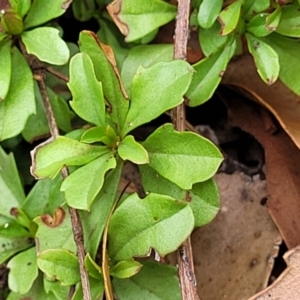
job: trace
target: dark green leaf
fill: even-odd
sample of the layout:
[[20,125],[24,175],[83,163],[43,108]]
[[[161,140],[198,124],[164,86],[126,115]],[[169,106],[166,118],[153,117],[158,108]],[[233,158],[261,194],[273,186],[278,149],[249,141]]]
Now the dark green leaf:
[[25,200],[22,204],[21,208],[28,216],[31,220],[39,216],[46,214],[53,214],[56,208],[64,203],[65,199],[64,194],[60,191],[60,187],[62,183],[62,177],[58,176],[52,180],[48,179],[39,180],[30,191]]
[[210,28],[213,24],[217,18],[222,8],[223,0],[203,0],[201,4],[200,5],[197,18],[198,18],[198,24],[203,28]]
[[10,211],[12,207],[19,207],[24,200],[25,196],[16,165],[13,154],[7,155],[4,151],[0,146],[0,162],[1,166],[0,171],[0,188],[1,192],[0,203],[0,207],[1,215],[8,216],[6,217],[12,218]]
[[103,185],[105,173],[109,170],[115,168],[116,164],[116,160],[112,153],[108,153],[96,159],[81,167],[76,170],[65,179],[61,187],[61,191],[65,192],[65,197],[68,205],[77,209],[90,210],[90,207],[96,196],[101,189]]
[[73,0],[72,3],[72,8],[74,16],[76,19],[83,22],[84,21],[88,21],[92,16],[95,12],[95,4],[94,0],[84,0],[86,1],[78,0]]
[[10,290],[16,293],[23,294],[28,292],[32,286],[38,275],[37,258],[36,248],[33,247],[29,249],[20,253],[12,258],[7,265],[10,270],[8,277],[8,283]]
[[119,28],[122,33],[126,36],[126,41],[129,42],[137,40],[145,36],[161,26],[169,22],[176,17],[176,7],[165,2],[160,0],[145,1],[143,0],[115,0],[114,2],[108,5],[107,9],[116,24]]
[[0,71],[1,69],[0,76],[0,102],[4,100],[8,93],[11,79],[12,66],[11,63],[11,55],[10,51],[11,47],[11,41],[5,41],[1,43],[0,44]]
[[255,13],[259,13],[264,11],[270,7],[270,0],[244,0],[243,9],[243,14],[246,15],[251,15],[251,16]]
[[0,264],[4,263],[5,261],[15,254],[30,247],[34,245],[34,243],[32,239],[25,237],[14,238],[2,237],[0,235]]
[[232,32],[237,26],[240,16],[241,11],[241,7],[243,3],[243,1],[239,0],[234,2],[221,11],[218,18],[221,24],[221,35],[226,35]]
[[186,94],[188,100],[187,102],[189,106],[196,106],[201,104],[205,102],[210,99],[219,84],[226,69],[228,63],[234,54],[236,47],[236,41],[231,39],[226,43],[225,48],[222,48],[208,57],[203,59],[199,62],[194,65],[193,66],[196,72],[193,77],[192,81]]
[[103,186],[103,187],[91,206],[90,212],[83,211],[79,211],[80,219],[81,219],[84,233],[84,236],[88,236],[88,239],[84,239],[85,249],[87,253],[89,253],[92,259],[96,259],[96,256],[98,249],[101,237],[109,215],[113,205],[117,198],[118,188],[122,170],[123,164],[119,162],[116,167],[108,174]]
[[147,299],[148,300],[178,300],[182,299],[181,296],[180,287],[177,272],[178,272],[177,268],[169,265],[161,264],[154,262],[144,262],[141,271],[136,275],[127,279],[123,279],[113,278],[113,286],[119,300]]
[[275,31],[277,28],[281,18],[282,12],[281,6],[278,5],[276,9],[270,14],[269,15],[266,20],[266,27],[268,30]]
[[173,45],[169,44],[161,44],[157,45],[142,45],[134,47],[129,51],[124,61],[121,72],[121,77],[127,92],[130,96],[130,87],[134,76],[139,66],[143,66],[145,68],[152,66],[159,62],[168,62],[173,60]]
[[211,27],[207,29],[199,27],[199,31],[198,34],[199,40],[201,47],[201,49],[205,55],[205,56],[209,56],[217,51],[224,46],[227,41],[228,41],[229,35],[223,36],[219,35],[220,29],[220,24],[219,22],[215,22],[212,27]]
[[[89,279],[91,291],[92,299],[95,300],[103,300],[104,288],[103,280],[98,280],[90,277]],[[82,286],[81,284],[77,284],[75,292],[71,300],[80,300],[84,299],[82,288]]]
[[249,52],[252,54],[258,72],[260,76],[265,83],[269,85],[273,84],[277,80],[279,73],[280,68],[278,56],[274,49],[266,43],[250,34],[245,34],[247,40]]
[[273,31],[273,29],[268,29],[266,25],[267,17],[271,15],[267,13],[262,13],[254,16],[246,26],[246,31],[251,33],[252,34],[257,37],[261,37],[266,36],[272,33]]
[[284,6],[281,8],[282,12],[280,21],[276,30],[276,32],[280,34],[285,36],[299,38],[300,36],[300,17],[299,4],[295,5],[288,5]]
[[105,102],[103,93],[102,88],[102,84],[97,80],[92,62],[89,56],[85,53],[78,53],[71,59],[70,64],[70,80],[68,86],[70,89],[73,97],[73,101],[70,101],[70,104],[74,110],[80,117],[93,124],[100,126],[105,126]]
[[65,249],[53,249],[44,251],[38,255],[38,261],[37,259],[38,266],[49,278],[53,278],[53,280],[59,280],[63,286],[69,286],[75,284],[80,281],[80,276],[78,262],[76,255],[69,251]]
[[21,36],[22,41],[25,45],[27,52],[36,56],[42,61],[55,65],[62,65],[68,62],[70,54],[67,44],[63,41],[59,35],[59,30],[55,28],[49,27],[39,27],[29,31],[25,31]]
[[274,33],[274,34],[268,36],[262,39],[262,41],[267,42],[276,52],[279,58],[280,69],[279,76],[280,80],[294,92],[298,95],[300,95],[299,76],[296,74],[300,74],[300,55],[299,57],[300,49],[300,44],[298,40],[284,37]]
[[182,103],[184,94],[187,90],[192,79],[193,70],[187,62],[180,60],[175,60],[168,62],[160,62],[146,69],[141,66],[138,69],[133,79],[131,87],[131,103],[128,114],[126,118],[125,125],[122,131],[122,135],[124,136],[130,131],[137,127],[154,119],[166,111]]
[[[102,44],[94,33],[88,31],[84,31],[80,33],[79,41],[80,45],[80,50],[87,53],[90,57],[93,63],[96,76],[98,80],[102,82],[103,90],[105,98],[113,108],[110,114],[112,121],[118,125],[119,129],[123,126],[128,109],[129,101],[125,97],[122,91],[122,85],[120,81],[120,76],[116,69],[116,65],[113,64],[114,58],[112,50],[109,46]],[[107,56],[111,59],[109,61]]]
[[170,181],[161,176],[151,168],[146,165],[144,166],[139,166],[142,178],[143,187],[147,193],[154,193],[167,195],[179,200],[186,201],[188,202],[193,211],[194,216],[195,220],[195,227],[202,226],[209,223],[216,215],[219,209],[220,203],[218,189],[213,179],[208,180],[203,182],[194,184],[191,190],[184,190],[180,188],[176,185]]
[[[49,134],[49,127],[48,122],[46,117],[46,113],[43,101],[37,84],[35,84],[36,114],[30,116],[22,133],[23,137],[28,141],[31,142],[41,137],[43,137]],[[67,104],[66,101],[57,95],[49,88],[47,88],[47,91],[49,98],[54,114],[58,127],[65,132],[71,131],[71,113]]]
[[34,27],[38,25],[40,25],[63,14],[72,2],[71,0],[54,0],[45,2],[44,0],[34,0],[27,16],[25,20],[25,28]]
[[23,130],[27,121],[28,117],[36,112],[33,80],[31,71],[25,59],[16,47],[12,47],[12,68],[11,79],[8,93],[6,96],[5,101],[0,102],[0,140],[4,140],[15,136]]
[[136,142],[133,136],[126,136],[120,143],[118,147],[118,153],[123,160],[128,160],[133,162],[136,164],[144,164],[149,162],[149,159],[147,151],[145,149],[140,143]]
[[113,261],[130,260],[134,256],[146,256],[153,247],[162,256],[167,254],[176,250],[179,246],[190,234],[194,226],[194,219],[192,211],[189,206],[185,203],[164,195],[154,194],[149,194],[146,198],[140,199],[135,193],[124,200],[117,208],[112,216],[109,226],[109,235],[108,250],[109,256]]
[[8,10],[4,10],[4,12],[1,17],[0,22],[1,20],[1,26],[4,31],[9,34],[14,35],[18,35],[22,33],[24,28],[23,24],[22,19],[17,13],[17,12],[12,9],[6,9]]
[[149,157],[149,166],[156,170],[161,175],[184,189],[191,189],[194,183],[206,181],[214,175],[223,159],[222,155],[216,146],[208,140],[192,132],[176,132],[171,124],[165,124],[159,128],[147,138],[147,140],[141,144],[148,150]]
[[57,136],[55,139],[51,138],[44,143],[38,146],[31,152],[32,158],[32,166],[31,171],[33,176],[40,178],[54,178],[64,165],[72,165],[74,166],[83,165],[111,151],[108,147],[104,146],[96,146],[92,145],[84,144],[72,139],[65,137],[61,136]]

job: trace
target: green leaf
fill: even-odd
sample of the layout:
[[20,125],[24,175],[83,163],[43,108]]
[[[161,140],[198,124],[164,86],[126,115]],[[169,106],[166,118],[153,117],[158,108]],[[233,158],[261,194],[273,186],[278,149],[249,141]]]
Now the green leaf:
[[102,279],[103,281],[102,271],[101,267],[92,259],[89,253],[88,253],[85,258],[84,263],[86,269],[90,277],[100,280]]
[[151,121],[167,110],[172,108],[182,103],[184,94],[187,90],[192,79],[193,70],[187,62],[180,60],[175,60],[168,62],[160,62],[146,69],[141,66],[138,69],[133,79],[131,87],[131,104],[126,119],[124,128],[122,130],[122,135],[125,136],[128,132],[141,125]]
[[197,18],[198,20],[198,24],[203,28],[211,28],[217,18],[222,8],[223,2],[223,0],[203,0],[201,4],[200,5]]
[[243,14],[246,15],[251,15],[251,16],[255,13],[259,13],[264,11],[270,7],[270,0],[244,0],[243,9]]
[[13,9],[17,12],[19,16],[23,18],[26,15],[30,8],[31,4],[31,0],[9,0],[9,2],[12,8]]
[[143,186],[147,193],[155,193],[160,194],[167,195],[179,200],[183,201],[187,201],[193,211],[194,216],[195,220],[195,227],[203,226],[203,225],[207,224],[213,220],[219,210],[220,205],[220,201],[217,187],[213,179],[208,180],[203,182],[194,184],[191,190],[184,190],[180,188],[176,185],[170,181],[159,175],[156,171],[149,167],[150,166],[144,165],[146,166],[139,166],[141,174]]
[[1,237],[12,238],[27,237],[31,237],[31,235],[24,227],[13,221],[11,222],[7,222],[3,224],[0,225],[0,235]]
[[94,0],[87,0],[83,1],[79,0],[73,0],[72,3],[72,10],[75,18],[80,21],[83,22],[83,21],[87,21],[92,17],[95,12],[95,4]]
[[299,76],[296,74],[300,74],[300,59],[299,55],[300,47],[299,41],[294,39],[284,37],[280,35],[274,33],[266,37],[261,40],[269,44],[276,52],[278,56],[279,60],[280,68],[279,77],[281,81],[295,93],[300,96]]
[[279,24],[281,18],[282,12],[281,6],[279,4],[276,9],[268,16],[267,15],[266,24],[266,28],[271,31],[275,31],[277,28]]
[[22,33],[24,28],[23,24],[22,19],[13,9],[6,9],[8,10],[3,10],[4,13],[0,15],[2,15],[0,20],[2,29],[7,33],[13,35],[18,35]]
[[54,0],[47,2],[43,0],[34,0],[27,16],[24,24],[26,29],[27,28],[34,27],[38,25],[40,25],[63,14],[67,9],[71,3],[73,1],[67,0]]
[[[103,280],[98,280],[90,277],[89,280],[92,299],[99,300],[103,300],[104,286]],[[82,285],[77,283],[75,292],[71,300],[80,300],[84,299],[82,288]]]
[[[36,280],[35,281],[32,287],[28,293],[21,295],[17,293],[11,292],[6,300],[23,300],[27,298],[28,299],[37,299],[50,300],[54,300],[53,295],[52,293],[47,294],[44,289],[43,282],[43,277],[41,273],[40,274]],[[64,299],[59,299],[62,300]]]
[[262,13],[254,16],[246,26],[246,31],[252,34],[257,37],[261,37],[266,36],[272,33],[274,31],[272,30],[267,28],[266,24],[267,18],[270,14],[266,13]]
[[26,237],[13,238],[3,237],[0,236],[0,264],[1,264],[8,260],[11,256],[34,245],[34,244],[33,240]]
[[65,249],[52,249],[41,252],[38,256],[38,261],[37,259],[38,266],[46,275],[46,276],[55,280],[59,280],[63,286],[69,286],[75,284],[80,281],[80,276],[78,262],[76,255],[69,251]]
[[285,36],[299,38],[300,36],[300,17],[299,4],[295,5],[288,5],[284,6],[281,8],[282,12],[280,21],[276,30],[276,32],[280,34]]
[[135,141],[134,137],[130,135],[131,136],[126,136],[121,142],[119,145],[118,149],[118,153],[123,160],[129,160],[135,163],[136,164],[145,164],[149,162],[149,159],[148,154],[144,147],[139,143]]
[[0,208],[1,214],[10,218],[12,217],[10,211],[12,207],[19,207],[24,200],[25,196],[17,168],[14,158],[13,154],[11,152],[8,156],[0,146],[0,162],[1,166],[0,171],[0,188],[1,192],[0,203]]
[[[30,116],[23,131],[22,130],[22,135],[26,141],[31,142],[42,137],[49,135],[50,131],[49,130],[48,120],[47,122],[45,107],[37,83],[35,85],[36,114]],[[47,87],[47,92],[54,114],[58,126],[62,131],[67,132],[71,130],[71,113],[67,104],[66,101],[53,92],[50,88]]]
[[247,40],[249,52],[252,54],[258,72],[260,76],[265,83],[269,85],[273,84],[278,78],[280,68],[278,55],[273,48],[266,43],[250,34],[245,34]]
[[150,194],[145,198],[141,200],[135,193],[124,200],[117,208],[112,216],[109,226],[109,235],[108,250],[109,256],[113,261],[130,260],[134,256],[146,256],[149,252],[152,247],[162,256],[175,251],[179,246],[190,234],[194,226],[194,219],[192,211],[189,206],[185,203],[164,195]]
[[116,164],[116,160],[113,155],[113,153],[108,153],[92,161],[76,170],[65,179],[61,187],[61,191],[65,192],[66,200],[69,206],[77,209],[90,210],[90,206],[101,189],[103,185],[105,175],[108,170],[115,168]]
[[60,207],[55,210],[53,215],[46,214],[38,217],[33,220],[38,226],[37,232],[35,237],[37,242],[37,252],[39,253],[51,249],[59,249],[63,248],[73,252],[77,251],[73,236],[71,223],[70,216],[67,210],[65,210]]
[[125,97],[122,91],[122,83],[118,80],[120,80],[120,76],[117,72],[116,65],[115,67],[109,59],[105,55],[109,55],[112,60],[114,59],[112,49],[108,46],[101,43],[98,38],[94,33],[87,31],[82,31],[79,38],[80,50],[87,53],[90,57],[93,63],[96,76],[98,80],[102,82],[104,96],[111,106],[111,110],[110,115],[113,122],[118,125],[119,129],[123,126],[128,109],[129,101]]
[[55,139],[51,138],[42,144],[38,146],[31,152],[32,158],[32,164],[31,171],[32,175],[39,179],[44,178],[54,178],[61,169],[66,165],[72,165],[74,166],[83,165],[111,151],[110,149],[105,146],[96,146],[92,145],[84,144],[72,139],[65,137],[61,136],[57,136]]
[[134,47],[130,50],[125,58],[122,66],[121,75],[124,86],[130,96],[130,87],[134,76],[139,66],[143,66],[145,68],[152,66],[159,62],[168,62],[173,60],[173,45],[169,44],[161,44],[157,45],[142,45]]
[[100,126],[105,126],[105,102],[101,82],[98,81],[95,74],[92,62],[89,56],[85,53],[78,53],[71,59],[70,64],[70,80],[67,85],[71,91],[73,97],[73,101],[70,101],[70,105],[79,116],[85,120],[93,124]]
[[131,261],[121,261],[119,262],[111,268],[110,269],[110,275],[114,277],[121,278],[128,278],[133,276],[137,274],[141,269],[143,265],[137,261],[133,260],[129,260]]
[[199,27],[198,36],[201,47],[201,49],[205,55],[205,56],[209,56],[214,53],[216,52],[225,45],[228,40],[229,36],[230,35],[222,36],[219,34],[220,30],[220,24],[219,22],[215,22],[212,26],[212,27],[206,29],[201,27]]
[[26,61],[23,56],[16,47],[12,47],[12,70],[9,90],[4,101],[0,102],[0,140],[4,140],[18,135],[24,128],[27,121],[28,117],[36,112],[34,90],[33,80],[31,71]]
[[95,260],[99,245],[102,234],[111,210],[115,201],[117,197],[119,183],[122,171],[123,163],[119,162],[116,167],[108,174],[103,186],[103,187],[92,204],[89,212],[80,210],[79,213],[82,224],[85,238],[87,235],[89,238],[84,240],[84,244],[86,252],[90,254],[91,258]]
[[[44,280],[43,285],[45,290],[47,294],[52,295],[53,299],[59,300],[63,300],[68,299],[69,289],[69,287],[63,286],[61,285],[59,281],[51,281],[44,277]],[[42,299],[44,300],[44,298]]]
[[36,56],[42,61],[55,65],[62,65],[68,62],[70,54],[67,44],[63,41],[59,35],[59,30],[55,28],[49,27],[39,27],[23,33],[22,32],[21,39],[25,45],[27,52]]
[[27,293],[29,291],[38,275],[37,258],[36,249],[37,248],[33,247],[29,249],[20,253],[12,258],[9,262],[7,266],[10,270],[8,277],[8,283],[10,290],[16,293],[23,294]]
[[221,24],[221,35],[226,35],[232,32],[237,26],[240,16],[241,10],[241,6],[244,2],[240,0],[234,2],[221,11],[218,18]]
[[149,166],[156,170],[161,175],[174,183],[184,189],[190,189],[194,183],[205,181],[213,176],[223,160],[222,155],[216,146],[208,140],[192,132],[176,132],[171,124],[165,124],[159,128],[147,138],[147,140],[141,144],[148,150],[149,157]]
[[[103,127],[102,127],[96,126],[98,127],[93,127],[87,130],[82,136],[80,140],[83,143],[87,143],[91,144],[92,143],[101,142],[106,145],[109,146],[110,144],[111,146],[114,141],[109,138],[106,134],[106,129]],[[116,147],[112,147],[110,148],[114,148]]]
[[45,214],[53,214],[56,208],[61,205],[65,202],[64,194],[60,191],[60,187],[62,183],[62,178],[58,176],[52,180],[48,179],[39,180],[30,191],[25,200],[22,204],[21,208],[27,215],[31,220],[38,216]]
[[11,47],[11,43],[10,41],[6,41],[2,43],[0,43],[0,71],[1,69],[0,76],[0,102],[4,100],[6,97],[8,93],[11,79],[12,68],[11,59],[11,53],[10,51]]
[[176,7],[165,2],[160,0],[145,1],[143,0],[116,0],[106,7],[115,23],[126,38],[125,37],[126,42],[131,42],[139,39],[145,36],[161,26],[168,23],[175,18],[176,14]]
[[220,82],[230,60],[234,54],[236,47],[236,41],[231,39],[226,43],[225,48],[222,48],[208,57],[203,59],[197,63],[193,65],[196,72],[193,77],[192,81],[187,92],[186,91],[187,102],[189,106],[196,106],[202,104],[210,99]]
[[150,262],[144,262],[141,271],[136,275],[127,279],[123,279],[113,278],[113,286],[119,300],[139,299],[156,300],[178,300],[182,299],[181,296],[179,281],[176,267],[164,264],[148,261]]

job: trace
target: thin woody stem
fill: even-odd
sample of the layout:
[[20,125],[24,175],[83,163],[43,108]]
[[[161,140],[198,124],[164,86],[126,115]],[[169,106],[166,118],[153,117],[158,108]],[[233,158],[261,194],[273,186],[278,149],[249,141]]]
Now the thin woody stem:
[[[182,298],[184,300],[199,300],[196,287],[197,285],[194,270],[192,249],[190,236],[181,246],[178,250],[177,255]],[[187,43],[189,35],[189,22],[190,4],[190,0],[178,0],[178,9],[177,14],[174,41],[174,59],[179,59],[186,60],[187,52]],[[173,124],[176,130],[180,131],[184,131],[186,123],[185,116],[185,107],[183,102],[182,104],[173,109]]]

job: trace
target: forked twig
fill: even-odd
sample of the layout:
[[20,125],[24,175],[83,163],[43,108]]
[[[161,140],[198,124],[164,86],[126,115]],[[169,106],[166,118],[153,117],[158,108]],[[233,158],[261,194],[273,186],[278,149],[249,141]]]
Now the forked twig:
[[[20,43],[20,48],[23,54],[30,66],[34,74],[34,77],[37,81],[42,98],[44,106],[46,111],[46,115],[51,135],[55,138],[59,135],[59,131],[47,91],[47,88],[45,82],[45,70],[41,62],[35,57],[28,54],[25,47],[21,41]],[[90,288],[90,284],[87,271],[84,266],[85,252],[83,238],[83,231],[81,222],[79,216],[78,212],[75,208],[68,207],[70,215],[71,221],[74,240],[77,248],[77,253],[79,264],[80,274],[84,299],[85,300],[92,300]],[[65,179],[69,175],[68,170],[65,166],[61,172],[63,179]],[[70,300],[75,290],[72,286],[69,296]]]
[[[197,293],[196,285],[196,280],[194,272],[193,258],[192,251],[191,241],[190,236],[182,245],[178,250],[177,255],[178,264],[182,298],[184,300],[199,300]],[[186,60],[187,52],[187,44],[189,33],[189,22],[190,4],[190,0],[178,0],[178,10],[176,19],[176,23],[174,41],[174,59],[179,59]],[[173,123],[176,130],[181,131],[185,131],[185,126],[186,122],[185,117],[185,107],[183,102],[182,104],[173,109]]]

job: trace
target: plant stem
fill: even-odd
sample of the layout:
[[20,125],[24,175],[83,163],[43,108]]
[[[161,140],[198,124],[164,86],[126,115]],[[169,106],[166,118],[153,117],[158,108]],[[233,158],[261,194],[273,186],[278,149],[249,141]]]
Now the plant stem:
[[[190,236],[182,245],[178,250],[177,255],[178,264],[180,281],[182,298],[184,300],[199,300],[196,287],[197,285],[194,270],[192,249]],[[187,50],[187,43],[189,35],[189,22],[190,4],[190,0],[178,0],[178,9],[177,14],[174,41],[174,59],[179,59],[186,60]],[[176,130],[181,131],[185,131],[185,107],[183,102],[182,104],[173,109],[173,124]]]
[[66,82],[70,81],[69,80],[69,77],[60,72],[55,70],[54,68],[50,67],[46,67],[46,71],[60,79]]
[[[41,62],[35,57],[28,54],[25,47],[21,41],[20,46],[22,53],[26,59],[34,73],[34,77],[37,81],[42,98],[44,106],[46,111],[46,115],[51,135],[55,138],[59,135],[59,131],[47,91],[47,88],[45,82],[45,70]],[[85,253],[83,235],[83,231],[81,222],[79,216],[78,212],[75,208],[68,207],[70,215],[71,221],[74,240],[77,248],[77,253],[79,264],[80,273],[84,300],[92,300],[89,281],[88,274],[84,266]],[[68,170],[65,166],[61,172],[63,179],[66,179],[68,175]],[[69,294],[69,298],[73,297],[72,296],[72,291],[75,292],[73,287]]]

